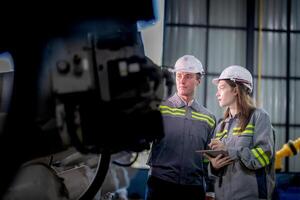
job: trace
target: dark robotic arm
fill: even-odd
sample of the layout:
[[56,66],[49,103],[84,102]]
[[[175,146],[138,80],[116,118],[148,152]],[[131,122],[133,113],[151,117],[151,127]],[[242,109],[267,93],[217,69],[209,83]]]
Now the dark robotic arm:
[[[3,161],[0,169],[1,175],[0,197],[4,194],[15,173],[22,163],[29,160],[61,151],[69,146],[75,146],[81,153],[101,153],[108,164],[110,154],[125,150],[140,151],[150,147],[150,142],[163,136],[163,129],[158,105],[162,99],[163,94],[158,89],[162,83],[163,74],[160,68],[156,66],[145,56],[139,43],[136,22],[141,19],[146,20],[153,18],[152,0],[136,1],[113,1],[100,7],[94,2],[86,2],[71,8],[67,5],[50,6],[47,10],[26,9],[20,14],[24,18],[14,19],[9,19],[2,25],[10,31],[0,33],[0,50],[10,52],[14,58],[15,66],[15,79],[11,106],[0,142],[0,156]],[[35,12],[40,19],[32,18],[25,14],[30,11]],[[115,9],[118,5],[122,10]],[[108,168],[107,164],[102,169]]]

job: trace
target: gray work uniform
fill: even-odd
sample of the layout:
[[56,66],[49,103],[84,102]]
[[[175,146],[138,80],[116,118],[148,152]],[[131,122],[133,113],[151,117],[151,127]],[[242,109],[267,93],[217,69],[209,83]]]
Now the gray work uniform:
[[208,173],[204,169],[203,156],[194,151],[201,149],[206,149],[209,142],[213,135],[213,131],[215,127],[215,117],[206,109],[194,100],[190,106],[186,105],[179,96],[175,94],[161,105],[160,108],[163,118],[165,136],[160,140],[153,142],[148,164],[151,167],[148,175],[153,176],[168,182],[185,185],[194,185],[201,186],[205,189],[204,175]]
[[215,137],[221,139],[228,150],[229,155],[234,161],[233,163],[224,167],[217,171],[214,170],[210,164],[209,167],[209,174],[216,176],[215,189],[216,199],[233,200],[246,200],[271,199],[274,187],[274,137],[269,115],[263,109],[255,109],[244,131],[240,133],[240,127],[237,127],[238,121],[238,117],[234,117],[225,119],[225,126],[223,131],[220,131],[222,122],[218,124],[215,130]]

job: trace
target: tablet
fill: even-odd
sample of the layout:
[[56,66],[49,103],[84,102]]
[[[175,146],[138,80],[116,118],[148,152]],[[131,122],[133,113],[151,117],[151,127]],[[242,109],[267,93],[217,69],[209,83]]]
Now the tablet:
[[198,150],[195,152],[203,154],[205,153],[210,156],[213,157],[215,157],[219,155],[220,154],[224,155],[222,156],[227,156],[228,154],[228,152],[223,150]]

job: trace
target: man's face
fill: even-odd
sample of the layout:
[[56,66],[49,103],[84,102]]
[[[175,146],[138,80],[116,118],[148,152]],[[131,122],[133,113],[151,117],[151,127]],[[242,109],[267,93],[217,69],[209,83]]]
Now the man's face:
[[194,92],[196,88],[200,83],[200,79],[198,79],[196,74],[195,73],[181,72],[177,72],[176,75],[176,83],[177,91],[179,96],[187,96],[189,97],[194,95]]

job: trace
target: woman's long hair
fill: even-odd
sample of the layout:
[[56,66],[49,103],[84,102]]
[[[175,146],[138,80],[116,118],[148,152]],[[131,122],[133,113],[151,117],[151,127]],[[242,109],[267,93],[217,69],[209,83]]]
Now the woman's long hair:
[[[239,132],[243,132],[245,129],[250,119],[252,113],[255,109],[256,108],[254,104],[248,88],[241,83],[236,82],[229,80],[225,80],[228,85],[233,89],[236,87],[237,89],[237,105],[239,122],[238,123],[238,127],[242,127],[241,128],[239,131]],[[228,118],[230,115],[230,110],[228,106],[224,114],[224,119]],[[221,131],[223,131],[225,126],[225,122],[223,120],[221,127]]]

